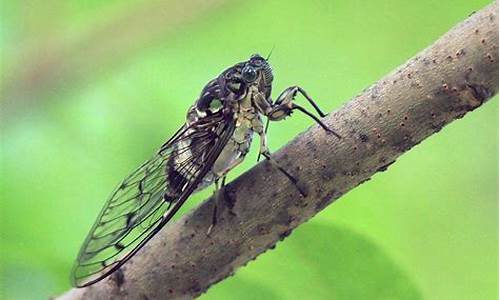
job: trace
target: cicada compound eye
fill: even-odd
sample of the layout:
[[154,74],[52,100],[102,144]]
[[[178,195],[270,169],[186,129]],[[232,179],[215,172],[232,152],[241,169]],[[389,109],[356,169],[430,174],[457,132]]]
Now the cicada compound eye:
[[251,65],[246,65],[242,70],[242,75],[243,79],[247,82],[252,82],[256,80],[257,78],[257,72],[254,67],[250,66]]

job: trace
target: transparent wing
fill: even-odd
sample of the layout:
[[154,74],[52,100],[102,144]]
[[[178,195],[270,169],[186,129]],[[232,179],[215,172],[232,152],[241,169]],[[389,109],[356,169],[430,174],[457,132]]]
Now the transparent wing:
[[171,219],[185,201],[193,192],[210,169],[234,131],[234,120],[228,120],[220,113],[200,120],[189,126],[183,126],[160,150],[154,157],[147,161],[126,178],[116,189],[106,203],[84,242],[72,272],[72,280],[74,286],[81,287],[92,284],[111,274],[129,259]]

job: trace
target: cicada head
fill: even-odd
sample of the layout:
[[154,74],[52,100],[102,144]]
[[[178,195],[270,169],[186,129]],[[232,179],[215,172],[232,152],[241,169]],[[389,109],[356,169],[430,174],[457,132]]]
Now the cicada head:
[[241,73],[243,80],[247,83],[252,83],[257,81],[261,81],[264,86],[271,86],[273,79],[273,74],[271,65],[269,64],[267,60],[258,54],[253,54],[248,61],[246,61],[242,69]]
[[243,99],[247,93],[250,87],[256,87],[268,97],[270,96],[273,77],[272,69],[267,60],[258,54],[254,54],[246,61],[241,62],[227,69],[218,77],[217,82],[220,87],[220,95],[222,99],[230,101],[239,101]]

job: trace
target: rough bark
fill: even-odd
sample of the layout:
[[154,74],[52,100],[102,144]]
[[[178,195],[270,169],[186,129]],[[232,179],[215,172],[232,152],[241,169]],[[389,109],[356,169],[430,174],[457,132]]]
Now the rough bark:
[[308,191],[308,197],[303,197],[285,176],[267,162],[262,162],[232,182],[227,186],[228,196],[234,205],[231,213],[226,206],[220,212],[218,223],[209,237],[205,234],[211,222],[213,199],[209,199],[176,222],[169,224],[141,251],[116,274],[88,288],[70,290],[59,299],[183,299],[197,297],[213,284],[233,274],[235,270],[284,239],[298,226],[350,190],[368,180],[375,174],[386,170],[397,158],[427,137],[438,132],[446,125],[480,106],[498,92],[498,3],[495,2],[460,23],[429,47],[325,118],[324,122],[343,136],[340,141],[317,126],[301,134],[272,156],[285,168],[294,174]]

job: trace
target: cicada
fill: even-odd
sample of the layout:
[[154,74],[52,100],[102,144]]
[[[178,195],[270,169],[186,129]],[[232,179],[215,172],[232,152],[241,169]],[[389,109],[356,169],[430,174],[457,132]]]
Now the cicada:
[[[206,84],[197,100],[188,110],[185,124],[165,143],[161,146],[154,156],[139,167],[121,182],[108,199],[83,244],[72,272],[72,281],[75,286],[80,287],[88,286],[108,276],[117,270],[142,248],[175,214],[191,194],[215,183],[217,191],[223,190],[226,174],[244,160],[249,150],[255,132],[260,138],[260,154],[270,161],[291,180],[296,184],[296,179],[271,158],[266,139],[267,123],[264,127],[263,116],[272,121],[282,120],[296,110],[303,112],[313,119],[326,130],[339,138],[338,134],[331,130],[316,116],[294,102],[297,93],[303,95],[321,117],[325,116],[305,91],[300,86],[292,86],[284,90],[274,102],[271,97],[273,72],[268,60],[257,54],[246,60],[226,69],[218,76]],[[211,228],[216,222],[216,209],[214,209],[214,216]]]

